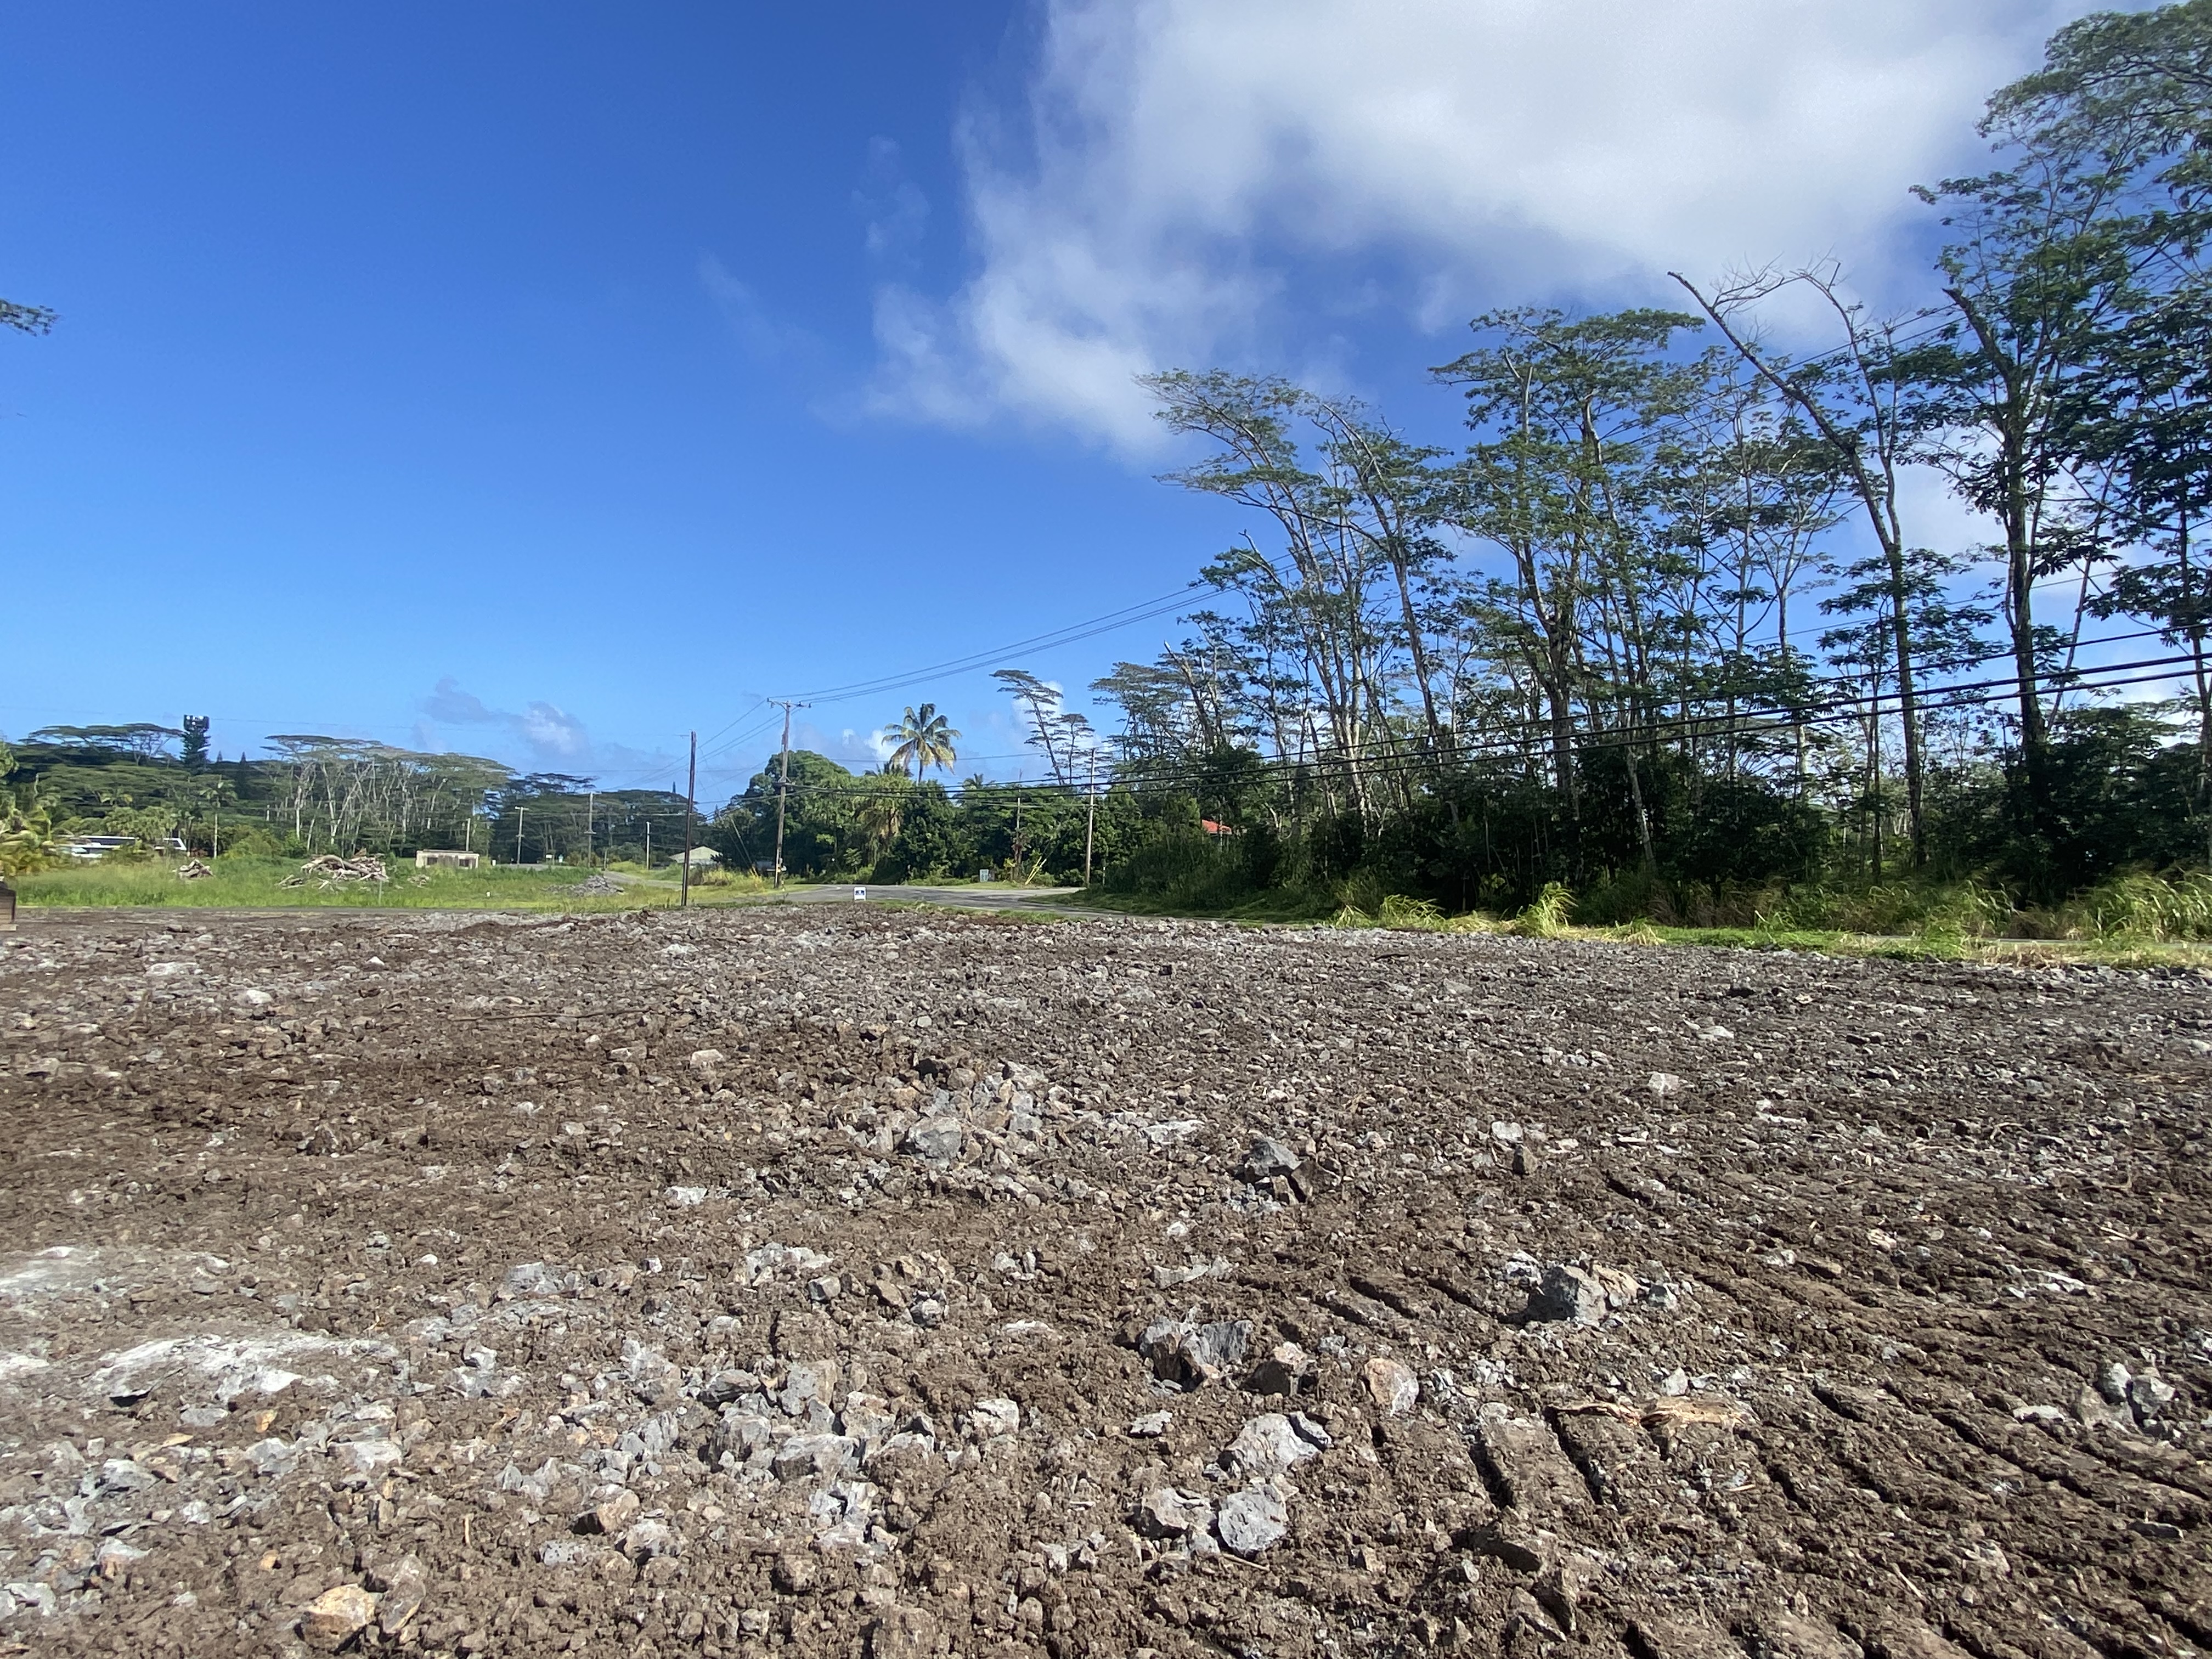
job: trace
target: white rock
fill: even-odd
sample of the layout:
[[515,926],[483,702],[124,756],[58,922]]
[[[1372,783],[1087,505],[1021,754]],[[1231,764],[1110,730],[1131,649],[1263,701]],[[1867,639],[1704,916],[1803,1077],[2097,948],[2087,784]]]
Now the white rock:
[[1227,1450],[1235,1469],[1249,1478],[1263,1480],[1279,1474],[1318,1455],[1315,1449],[1298,1435],[1286,1415],[1272,1413],[1254,1418],[1245,1424]]
[[1206,1532],[1213,1521],[1212,1505],[1202,1497],[1167,1486],[1150,1492],[1140,1501],[1138,1518],[1140,1528],[1154,1537],[1170,1538]]
[[1289,1516],[1286,1501],[1277,1484],[1272,1482],[1243,1489],[1224,1499],[1216,1518],[1215,1530],[1223,1546],[1237,1555],[1249,1557],[1263,1552],[1280,1541],[1286,1534]]

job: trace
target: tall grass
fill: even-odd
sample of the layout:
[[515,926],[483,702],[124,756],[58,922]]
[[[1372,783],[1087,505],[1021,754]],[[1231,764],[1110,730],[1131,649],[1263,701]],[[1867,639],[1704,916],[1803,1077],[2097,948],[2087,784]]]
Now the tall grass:
[[1565,932],[1577,908],[1573,894],[1561,883],[1550,882],[1540,890],[1534,900],[1515,917],[1511,929],[1516,933],[1531,938],[1556,938]]

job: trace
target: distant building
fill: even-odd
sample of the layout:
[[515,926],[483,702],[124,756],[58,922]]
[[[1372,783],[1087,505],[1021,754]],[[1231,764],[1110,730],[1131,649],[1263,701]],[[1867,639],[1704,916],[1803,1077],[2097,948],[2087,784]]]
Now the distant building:
[[116,850],[137,845],[139,838],[129,836],[87,834],[72,836],[63,844],[63,850],[71,858],[88,860],[98,860]]
[[696,869],[712,866],[719,860],[719,854],[712,848],[702,847],[692,848],[688,856],[692,867]]
[[480,867],[483,855],[476,852],[454,850],[418,850],[414,858],[417,869],[441,868],[474,870]]

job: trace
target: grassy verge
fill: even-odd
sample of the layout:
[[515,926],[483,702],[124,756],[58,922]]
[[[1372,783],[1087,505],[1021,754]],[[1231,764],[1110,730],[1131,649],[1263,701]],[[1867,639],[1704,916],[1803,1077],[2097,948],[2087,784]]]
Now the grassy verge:
[[1384,931],[1471,934],[1489,933],[1595,941],[1658,948],[1711,948],[1800,952],[1902,960],[2010,963],[2026,966],[2065,963],[2136,969],[2190,969],[2212,973],[2212,944],[2125,938],[2037,939],[1972,937],[1952,932],[1887,934],[1827,928],[1662,926],[1645,921],[1601,927],[1577,926],[1534,908],[1517,919],[1503,920],[1476,915],[1444,918],[1425,906],[1386,904],[1382,916],[1366,916],[1337,906],[1326,897],[1275,890],[1225,910],[1178,908],[1152,896],[1096,893],[1071,896],[1066,902],[1118,914],[1292,925],[1323,925]]
[[[312,875],[295,888],[281,884],[300,871],[296,860],[240,858],[216,860],[211,875],[196,881],[179,880],[172,864],[158,861],[134,864],[97,863],[27,874],[15,880],[20,902],[26,909],[88,908],[449,909],[601,913],[676,907],[681,896],[678,882],[656,878],[628,882],[618,894],[586,895],[572,890],[592,872],[581,867],[416,871],[410,865],[395,866],[389,884],[348,882],[324,884]],[[767,890],[758,878],[726,878],[716,883],[693,886],[693,904],[716,905],[749,902]]]

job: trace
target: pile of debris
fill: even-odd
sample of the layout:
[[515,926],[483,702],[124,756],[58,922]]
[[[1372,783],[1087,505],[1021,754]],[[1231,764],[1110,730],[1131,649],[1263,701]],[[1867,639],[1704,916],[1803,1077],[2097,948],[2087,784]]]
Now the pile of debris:
[[623,890],[622,884],[605,872],[595,872],[581,882],[567,890],[571,895],[586,896],[620,895]]
[[191,881],[210,877],[214,873],[210,865],[197,858],[189,858],[178,867],[176,873],[179,880]]
[[378,855],[358,854],[352,859],[343,859],[331,854],[319,855],[301,865],[300,872],[280,882],[279,886],[288,888],[303,886],[312,878],[319,888],[330,889],[346,882],[387,883],[391,878],[384,860]]

